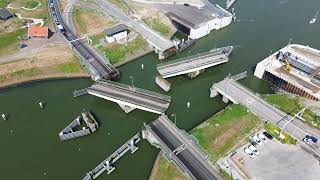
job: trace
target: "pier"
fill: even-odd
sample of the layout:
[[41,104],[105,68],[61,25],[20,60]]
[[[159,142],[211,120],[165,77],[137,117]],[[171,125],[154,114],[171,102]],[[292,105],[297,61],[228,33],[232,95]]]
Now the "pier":
[[228,61],[228,57],[232,51],[233,50],[233,46],[227,46],[229,47],[225,47],[214,49],[210,51],[191,56],[173,61],[165,63],[159,64],[157,67],[157,69],[162,78],[168,78],[184,74],[199,74],[199,71],[204,69],[224,63]]
[[[59,133],[59,136],[62,141],[77,138],[83,136],[88,135],[91,133],[96,131],[98,127],[98,123],[97,122],[93,117],[90,112],[85,112],[80,114],[82,115],[80,116],[79,116],[73,121],[64,129]],[[80,126],[82,121],[84,121],[86,125],[86,126],[79,130],[76,130],[76,128]]]
[[83,179],[84,180],[91,180],[95,179],[104,172],[107,171],[107,174],[110,174],[116,168],[112,166],[118,159],[119,159],[129,151],[131,151],[131,153],[134,153],[138,148],[139,147],[135,146],[140,140],[139,133],[138,133],[132,137],[132,138],[119,148],[107,158],[104,160],[97,166],[92,170],[87,173]]
[[109,100],[118,104],[119,104],[126,109],[131,110],[126,107],[127,106],[159,114],[163,114],[169,106],[171,101],[171,97],[150,91],[127,85],[110,81],[98,81],[91,86],[92,87],[87,88],[89,94],[105,99]]

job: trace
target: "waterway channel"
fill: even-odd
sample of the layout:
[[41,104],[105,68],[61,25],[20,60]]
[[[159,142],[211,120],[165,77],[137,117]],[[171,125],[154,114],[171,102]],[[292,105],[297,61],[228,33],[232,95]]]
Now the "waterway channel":
[[[142,129],[143,123],[151,123],[158,115],[137,110],[126,115],[116,104],[91,96],[85,96],[77,98],[72,98],[72,91],[86,87],[93,83],[90,79],[68,80],[56,80],[34,83],[0,90],[0,113],[6,113],[10,115],[7,121],[0,120],[0,165],[1,179],[17,180],[22,179],[46,179],[51,180],[62,179],[79,180],[89,171],[135,134]],[[244,71],[248,71],[249,76],[241,82],[251,89],[260,93],[272,93],[271,87],[266,83],[259,80],[252,75],[256,63],[269,55],[271,51],[279,49],[287,44],[292,37],[292,43],[299,43],[320,49],[320,21],[310,26],[309,21],[320,7],[320,0],[237,0],[235,7],[238,21],[226,28],[199,40],[188,50],[169,59],[170,60],[200,52],[207,51],[215,47],[237,45],[228,63],[207,70],[197,78],[190,80],[184,76],[168,79],[172,84],[172,90],[167,94],[172,96],[172,102],[167,114],[172,119],[171,114],[176,113],[177,124],[180,128],[188,130],[196,126],[226,106],[219,97],[209,100],[209,88],[213,82],[219,81],[229,73],[236,74]],[[98,179],[109,179],[120,180],[125,179],[144,180],[148,179],[153,163],[159,150],[149,145],[145,140],[138,145],[140,149],[133,154],[127,154],[115,164],[116,170],[109,175],[104,174]],[[155,85],[154,80],[156,72],[155,67],[158,62],[156,54],[150,54],[119,68],[122,74],[119,82],[131,84],[129,76],[133,76],[133,82],[135,86],[163,93],[160,88]],[[100,127],[97,132],[89,136],[70,141],[63,142],[59,140],[58,133],[84,109],[91,110],[100,122]],[[41,110],[38,104],[39,100],[46,103],[45,109]],[[191,104],[190,109],[185,106],[188,100]],[[218,3],[225,6],[225,1],[219,1]],[[144,71],[140,68],[144,63]]]

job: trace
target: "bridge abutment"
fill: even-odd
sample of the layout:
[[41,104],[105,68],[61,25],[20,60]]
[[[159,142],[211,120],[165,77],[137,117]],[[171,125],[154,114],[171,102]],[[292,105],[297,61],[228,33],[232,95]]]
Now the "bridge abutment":
[[229,100],[225,95],[224,97],[223,95],[222,100],[224,103],[228,103],[229,101]]

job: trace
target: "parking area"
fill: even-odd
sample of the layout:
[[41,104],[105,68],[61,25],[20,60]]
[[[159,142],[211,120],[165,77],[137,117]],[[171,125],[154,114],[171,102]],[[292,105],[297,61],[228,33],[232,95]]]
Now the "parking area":
[[259,153],[251,157],[243,150],[252,144],[248,143],[235,151],[235,152],[224,158],[229,158],[225,161],[229,163],[229,172],[231,166],[234,170],[244,178],[235,178],[238,179],[271,180],[279,179],[302,180],[318,180],[320,176],[320,170],[319,161],[311,154],[302,149],[299,145],[293,145],[283,144],[273,138],[272,140],[267,139],[267,142],[263,142],[259,145],[254,145]]

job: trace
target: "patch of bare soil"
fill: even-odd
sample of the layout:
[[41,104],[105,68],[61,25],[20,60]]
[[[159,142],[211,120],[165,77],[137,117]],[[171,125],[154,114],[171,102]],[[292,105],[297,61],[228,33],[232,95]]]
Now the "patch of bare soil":
[[69,62],[73,61],[75,58],[73,53],[72,50],[62,45],[58,45],[52,47],[44,48],[39,52],[38,53],[23,57],[21,60],[10,63],[2,64],[0,66],[0,75],[9,74],[18,71],[26,69],[37,68],[52,66]]
[[230,126],[227,130],[215,139],[213,139],[211,140],[215,142],[212,142],[212,148],[217,149],[221,148],[227,140],[235,136],[238,132],[241,127],[242,127],[241,120],[237,121],[235,121],[231,126],[231,124],[227,126]]

